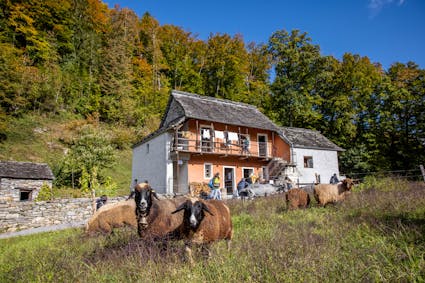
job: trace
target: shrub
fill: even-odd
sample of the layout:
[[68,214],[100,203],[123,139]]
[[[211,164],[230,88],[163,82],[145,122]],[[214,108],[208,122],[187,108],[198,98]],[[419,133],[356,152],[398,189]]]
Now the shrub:
[[45,182],[44,182],[35,200],[36,202],[39,201],[45,201],[52,200],[53,198],[53,191],[51,187]]

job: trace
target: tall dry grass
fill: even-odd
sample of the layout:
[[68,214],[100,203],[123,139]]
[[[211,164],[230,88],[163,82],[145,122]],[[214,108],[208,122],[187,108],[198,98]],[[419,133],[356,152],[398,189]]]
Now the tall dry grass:
[[424,282],[425,275],[425,185],[421,183],[396,183],[385,180],[375,180],[358,187],[344,203],[324,208],[316,207],[314,203],[310,209],[290,211],[286,209],[283,194],[251,201],[227,201],[231,210],[235,233],[231,251],[227,252],[224,241],[212,245],[212,256],[208,259],[204,258],[200,251],[195,252],[197,260],[194,267],[183,261],[183,242],[170,242],[166,247],[162,244],[139,241],[134,230],[128,229],[116,230],[115,234],[110,236],[86,237],[81,230],[69,230],[4,240],[0,240],[0,282],[194,282],[369,282],[373,281],[396,282]]

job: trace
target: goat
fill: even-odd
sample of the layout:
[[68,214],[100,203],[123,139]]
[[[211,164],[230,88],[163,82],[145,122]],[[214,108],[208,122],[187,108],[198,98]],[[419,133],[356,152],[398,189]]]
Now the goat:
[[205,248],[215,241],[225,239],[227,243],[227,249],[230,250],[231,241],[233,234],[233,230],[230,212],[229,208],[221,201],[217,200],[202,200],[195,198],[188,199],[177,208],[172,214],[176,214],[180,211],[184,210],[183,218],[183,222],[179,228],[179,233],[185,242],[185,252],[190,263],[193,264],[192,252],[191,248],[193,244],[200,245]]
[[181,224],[184,218],[180,215],[172,215],[172,212],[182,203],[187,199],[184,197],[180,197],[172,199],[160,199],[154,190],[146,183],[140,183],[135,186],[135,196],[134,200],[135,204],[135,214],[137,217],[137,223],[138,235],[143,238],[148,238],[150,237],[155,240],[171,238],[179,238],[179,234],[176,230]]
[[287,208],[291,210],[293,209],[302,208],[306,208],[309,206],[310,202],[310,198],[309,194],[305,191],[301,189],[295,188],[289,190],[286,194],[286,198]]
[[318,204],[325,207],[328,203],[335,203],[344,200],[346,196],[350,193],[350,191],[354,186],[354,181],[348,178],[337,184],[321,184],[315,185],[314,190],[314,196]]

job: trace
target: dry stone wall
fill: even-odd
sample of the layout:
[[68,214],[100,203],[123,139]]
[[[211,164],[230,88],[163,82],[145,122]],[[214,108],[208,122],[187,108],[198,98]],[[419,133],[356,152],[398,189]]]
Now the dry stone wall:
[[[82,222],[86,222],[91,216],[93,212],[93,201],[89,198],[80,198],[76,199],[60,199],[51,201],[31,202],[12,202],[0,200],[0,233],[11,232],[25,229],[42,227],[54,225],[75,223]],[[115,198],[108,198],[108,203],[112,203],[126,199],[126,197],[119,197]]]
[[0,178],[0,201],[20,201],[20,189],[27,189],[31,191],[31,200],[36,199],[41,187],[45,184],[52,188],[52,181],[46,180],[38,180],[24,179],[4,178]]

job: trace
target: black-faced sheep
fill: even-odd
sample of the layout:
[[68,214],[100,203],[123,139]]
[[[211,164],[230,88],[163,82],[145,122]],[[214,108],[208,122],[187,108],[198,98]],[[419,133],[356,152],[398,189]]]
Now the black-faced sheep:
[[318,204],[325,207],[328,203],[335,203],[344,200],[347,194],[349,194],[351,189],[353,188],[354,184],[353,180],[348,178],[337,184],[321,184],[315,185],[314,190],[314,196]]
[[310,198],[309,194],[305,191],[301,189],[295,188],[289,190],[286,194],[286,198],[287,208],[291,210],[299,208],[306,208],[309,206],[310,202]]
[[182,204],[172,213],[175,214],[183,210],[183,222],[178,231],[185,241],[185,250],[187,258],[193,264],[192,252],[191,248],[193,244],[200,245],[208,251],[208,246],[215,241],[223,239],[227,240],[227,248],[230,249],[230,245],[233,234],[233,230],[230,212],[229,208],[221,201],[215,200],[208,200],[206,201],[195,198],[187,200]]
[[183,221],[183,215],[173,215],[172,212],[187,199],[185,197],[181,197],[170,199],[160,199],[148,183],[141,183],[135,186],[135,196],[134,200],[135,206],[135,214],[137,218],[138,235],[143,238],[150,238],[156,240],[171,238],[180,238],[176,230],[181,224]]
[[113,228],[121,227],[126,226],[137,227],[137,221],[135,211],[135,204],[133,200],[127,200],[105,205],[100,208],[93,215],[88,221],[86,227],[86,231],[88,234],[92,234],[100,232],[105,233],[111,233]]

